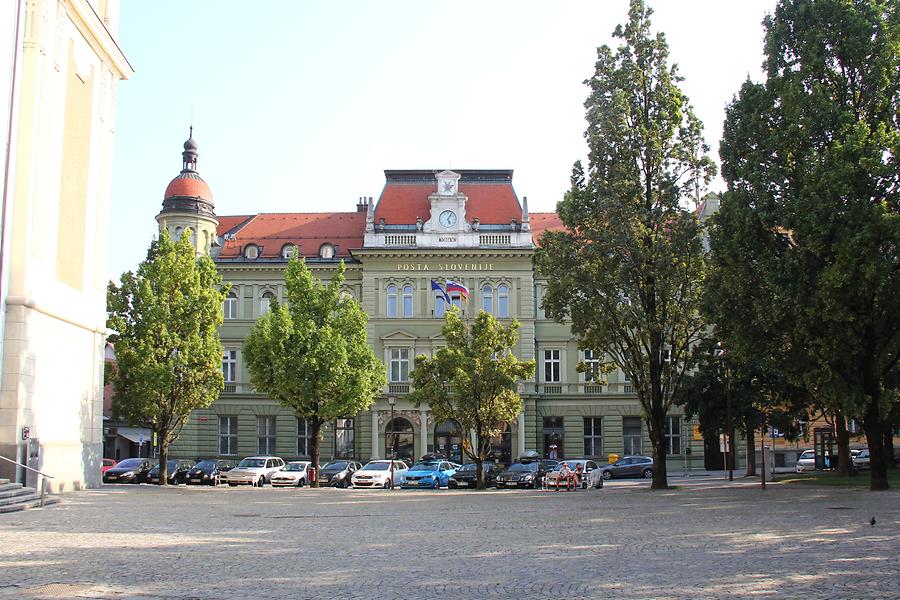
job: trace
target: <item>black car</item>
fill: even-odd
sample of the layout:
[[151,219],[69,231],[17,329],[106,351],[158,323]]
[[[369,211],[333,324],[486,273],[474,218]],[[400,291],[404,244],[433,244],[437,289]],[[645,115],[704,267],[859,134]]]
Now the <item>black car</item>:
[[316,477],[319,486],[328,486],[345,488],[350,486],[351,477],[362,465],[356,461],[336,460],[328,463],[322,467]]
[[[171,485],[175,485],[187,482],[188,473],[194,465],[193,461],[185,460],[179,460],[171,459],[167,461],[167,482]],[[159,468],[159,463],[148,472],[147,481],[152,484],[158,484],[160,479]]]
[[189,470],[187,475],[186,482],[189,485],[210,485],[214,486],[220,484],[220,473],[230,470],[234,465],[232,461],[212,459],[210,460],[202,460]]
[[103,483],[142,483],[147,481],[148,472],[153,468],[150,462],[147,458],[129,458],[121,461],[103,474]]
[[541,488],[545,475],[558,465],[559,461],[551,459],[521,459],[511,465],[505,470],[496,476],[496,484],[497,488],[515,487],[526,488]]
[[[457,488],[475,488],[477,485],[477,472],[475,463],[467,463],[460,468],[450,477],[448,487],[452,489]],[[489,487],[495,485],[496,476],[500,472],[500,468],[495,463],[485,462],[483,468],[485,487]]]

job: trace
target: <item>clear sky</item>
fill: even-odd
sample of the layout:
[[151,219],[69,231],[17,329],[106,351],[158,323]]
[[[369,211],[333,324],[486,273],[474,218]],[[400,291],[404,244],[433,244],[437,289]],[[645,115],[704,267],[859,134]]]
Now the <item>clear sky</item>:
[[[167,183],[180,172],[182,146],[192,122],[200,154],[197,169],[212,188],[217,215],[275,212],[353,211],[359,196],[380,196],[384,169],[512,168],[517,195],[528,197],[531,211],[551,211],[566,190],[573,161],[585,157],[584,80],[592,75],[597,46],[614,43],[611,32],[627,19],[627,0],[556,1],[505,0],[275,2],[157,0],[153,2],[122,1],[119,43],[137,72],[118,86],[109,270],[110,278],[137,267],[157,229],[155,221]],[[763,16],[774,8],[775,0],[652,0],[654,29],[665,32],[672,58],[685,78],[682,86],[705,125],[705,134],[716,162],[725,108],[745,78],[761,79]],[[723,185],[718,178],[710,189],[720,191]]]

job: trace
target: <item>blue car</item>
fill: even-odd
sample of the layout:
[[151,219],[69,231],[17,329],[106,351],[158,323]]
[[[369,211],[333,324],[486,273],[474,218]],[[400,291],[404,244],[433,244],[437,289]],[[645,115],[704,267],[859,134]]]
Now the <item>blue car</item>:
[[415,488],[419,488],[438,489],[442,487],[448,487],[450,478],[456,471],[455,465],[445,460],[429,460],[419,462],[410,467],[401,480],[401,487],[406,489]]

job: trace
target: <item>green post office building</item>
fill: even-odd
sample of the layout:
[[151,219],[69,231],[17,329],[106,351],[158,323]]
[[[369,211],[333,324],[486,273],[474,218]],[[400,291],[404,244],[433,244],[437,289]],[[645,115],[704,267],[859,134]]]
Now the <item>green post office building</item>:
[[[369,410],[339,419],[323,429],[322,458],[382,459],[395,440],[399,458],[413,459],[432,451],[459,461],[461,446],[452,423],[436,422],[426,406],[416,408],[407,400],[410,373],[416,354],[431,354],[441,347],[445,298],[431,289],[431,282],[455,281],[469,288],[468,301],[453,293],[449,299],[467,314],[485,309],[503,320],[518,319],[521,324],[518,357],[537,360],[536,377],[519,385],[525,409],[492,444],[497,460],[508,463],[527,450],[561,458],[589,456],[605,461],[609,454],[649,454],[651,449],[640,405],[627,378],[619,371],[598,382],[575,370],[580,361],[598,360],[600,355],[580,350],[568,326],[546,318],[540,306],[546,283],[536,277],[531,257],[543,231],[563,226],[555,213],[529,213],[527,199],[518,197],[512,185],[513,170],[388,170],[380,198],[360,197],[354,211],[310,213],[265,213],[217,217],[210,188],[197,173],[197,145],[191,138],[184,144],[184,169],[168,186],[157,222],[175,237],[190,226],[198,252],[209,252],[231,290],[225,302],[222,328],[224,391],[210,408],[194,412],[172,451],[174,456],[235,458],[270,453],[288,460],[308,457],[310,442],[306,422],[252,388],[242,354],[244,336],[273,299],[285,298],[284,272],[295,246],[318,278],[330,279],[341,260],[347,265],[345,292],[360,302],[368,316],[368,342],[384,362],[389,382]],[[669,417],[667,443],[671,468],[703,467],[703,442],[692,435],[692,425],[675,412]]]

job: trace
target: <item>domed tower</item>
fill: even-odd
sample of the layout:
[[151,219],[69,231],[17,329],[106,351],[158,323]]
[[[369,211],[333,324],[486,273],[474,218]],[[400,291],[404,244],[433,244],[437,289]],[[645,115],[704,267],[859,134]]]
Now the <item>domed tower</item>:
[[217,229],[219,222],[215,215],[212,193],[208,185],[197,172],[198,147],[192,136],[191,126],[189,138],[183,145],[183,169],[167,186],[164,197],[162,211],[155,217],[161,230],[166,229],[172,238],[178,240],[185,229],[190,228],[193,233],[192,239],[198,255],[209,254],[211,247],[217,240]]

